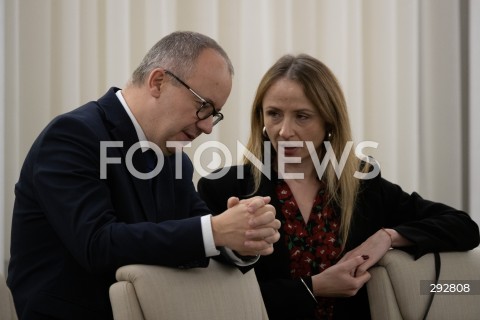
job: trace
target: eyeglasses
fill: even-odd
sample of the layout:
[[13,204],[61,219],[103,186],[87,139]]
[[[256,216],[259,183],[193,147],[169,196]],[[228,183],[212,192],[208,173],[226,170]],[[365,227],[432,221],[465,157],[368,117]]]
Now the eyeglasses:
[[186,83],[171,72],[165,69],[165,73],[171,76],[191,92],[200,101],[201,105],[199,109],[197,110],[196,115],[199,120],[203,120],[209,118],[207,117],[213,116],[213,121],[212,126],[214,126],[224,118],[223,114],[215,110],[214,106],[203,98],[192,89]]

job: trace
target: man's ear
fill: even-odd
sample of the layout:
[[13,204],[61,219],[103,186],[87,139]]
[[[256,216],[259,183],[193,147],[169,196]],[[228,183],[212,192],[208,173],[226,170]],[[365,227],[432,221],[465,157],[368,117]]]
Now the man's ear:
[[147,82],[148,88],[152,96],[156,97],[157,99],[160,95],[162,85],[165,80],[165,74],[164,70],[160,68],[156,68],[150,72]]

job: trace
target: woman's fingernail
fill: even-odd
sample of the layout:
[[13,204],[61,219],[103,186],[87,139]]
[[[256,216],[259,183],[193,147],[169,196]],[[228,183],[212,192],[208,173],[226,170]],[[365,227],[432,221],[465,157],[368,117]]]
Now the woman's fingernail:
[[367,255],[362,255],[362,258],[365,260],[369,259],[369,256]]

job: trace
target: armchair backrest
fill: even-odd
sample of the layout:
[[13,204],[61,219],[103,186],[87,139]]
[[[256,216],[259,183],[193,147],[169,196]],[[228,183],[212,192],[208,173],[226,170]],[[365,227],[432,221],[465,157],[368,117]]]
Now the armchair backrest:
[[[416,260],[406,252],[399,250],[390,250],[370,271],[372,277],[367,283],[367,288],[372,319],[406,320],[421,319],[425,313],[431,289],[436,289],[428,283],[434,283],[435,275],[434,254],[427,254]],[[444,319],[480,319],[480,255],[479,247],[473,250],[465,252],[440,252],[441,264],[439,283],[455,284],[455,287],[449,287],[450,293],[436,292],[427,319],[439,320]]]
[[116,274],[117,282],[110,287],[110,299],[115,320],[160,320],[198,319],[221,320],[228,319],[235,320],[268,319],[258,283],[253,269],[244,274],[234,267],[224,265],[212,259],[207,268],[181,269],[147,265],[130,265],[119,268]]

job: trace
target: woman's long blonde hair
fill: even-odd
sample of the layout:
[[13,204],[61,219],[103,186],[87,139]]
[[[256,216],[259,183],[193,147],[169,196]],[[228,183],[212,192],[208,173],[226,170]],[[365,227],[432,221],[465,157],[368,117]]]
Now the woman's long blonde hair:
[[[306,54],[300,54],[296,56],[286,55],[280,58],[264,75],[258,87],[254,101],[251,116],[251,134],[246,148],[258,159],[264,162],[264,139],[263,131],[264,123],[262,105],[265,94],[274,83],[280,79],[285,78],[295,81],[303,87],[305,95],[318,109],[320,115],[325,122],[328,139],[338,160],[342,154],[346,143],[352,140],[350,125],[345,99],[337,79],[328,67],[318,60]],[[359,180],[354,177],[355,170],[359,170],[359,159],[355,157],[353,150],[351,150],[340,178],[338,178],[332,165],[328,165],[321,179],[325,183],[330,201],[341,209],[341,220],[340,235],[344,247],[349,232],[359,186]],[[253,174],[255,192],[259,189],[262,173],[246,156],[243,163],[250,166]],[[322,160],[326,150],[324,145],[318,156]]]

